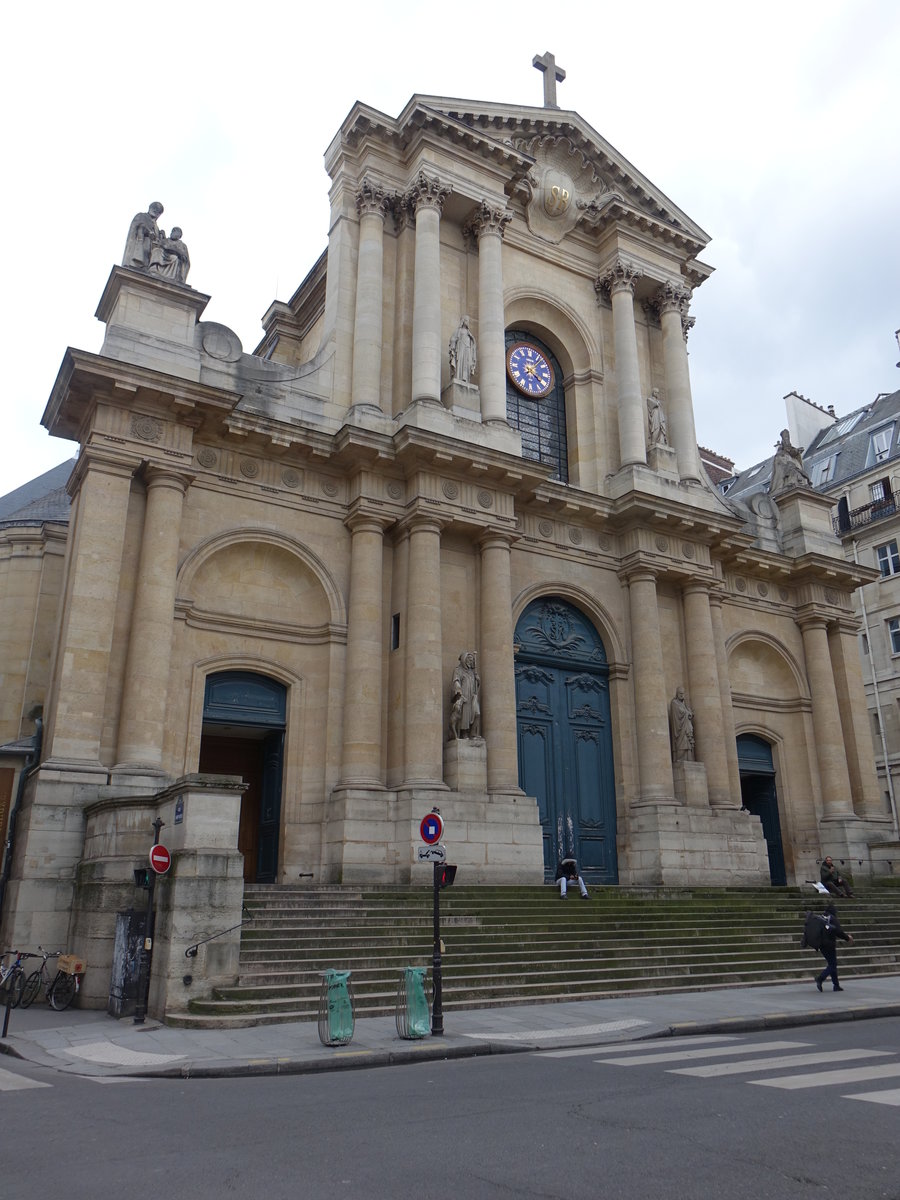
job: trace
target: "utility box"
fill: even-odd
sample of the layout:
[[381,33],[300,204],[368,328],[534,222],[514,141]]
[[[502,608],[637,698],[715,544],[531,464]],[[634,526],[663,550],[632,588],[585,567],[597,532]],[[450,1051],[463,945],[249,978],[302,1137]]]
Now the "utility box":
[[107,1012],[117,1018],[132,1016],[135,1011],[138,991],[141,957],[145,935],[147,912],[131,909],[117,913],[115,937]]

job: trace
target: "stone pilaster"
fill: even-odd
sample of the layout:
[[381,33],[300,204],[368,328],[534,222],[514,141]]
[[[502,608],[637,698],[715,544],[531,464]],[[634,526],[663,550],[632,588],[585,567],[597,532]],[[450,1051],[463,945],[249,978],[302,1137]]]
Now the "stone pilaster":
[[856,622],[848,619],[840,619],[829,625],[828,636],[832,667],[835,680],[854,810],[859,817],[866,819],[886,819],[887,815],[880,796],[872,753],[872,740],[868,724],[869,716],[863,681]]
[[513,647],[514,633],[512,614],[510,538],[504,534],[490,532],[481,539],[481,621],[482,733],[488,746],[488,791],[519,792],[516,725],[511,715],[516,711]]
[[637,266],[616,258],[614,263],[602,274],[598,284],[609,288],[613,313],[620,461],[620,466],[646,463],[645,409],[641,391],[634,312],[634,286],[641,273]]
[[422,171],[404,198],[405,207],[415,216],[416,229],[414,283],[412,368],[412,401],[439,403],[441,390],[442,341],[441,334],[440,231],[440,218],[444,202],[451,189],[436,178],[429,178]]
[[416,516],[410,522],[407,609],[405,712],[405,760],[404,781],[407,786],[442,787],[443,700],[440,559],[441,524],[436,518]]
[[650,569],[637,569],[628,575],[631,642],[632,676],[635,700],[635,728],[639,782],[639,791],[635,804],[675,804],[675,798],[668,721],[668,712],[655,576]]
[[685,335],[685,324],[691,292],[668,282],[657,291],[655,299],[660,318],[663,338],[663,353],[668,409],[669,434],[677,455],[680,479],[700,481],[701,467],[695,429]]
[[150,467],[146,473],[146,505],[129,640],[119,726],[116,770],[161,772],[165,723],[169,702],[168,693],[182,508],[189,478],[170,470]]
[[709,600],[714,639],[723,725],[723,735],[728,771],[730,802],[730,807],[741,808],[741,790],[740,777],[727,651],[722,610],[722,593],[717,589],[710,592]]
[[826,619],[815,614],[800,621],[811,701],[816,754],[819,767],[825,820],[845,820],[854,818],[849,778],[835,682],[829,650]]
[[344,707],[341,787],[383,787],[382,758],[382,733],[385,690],[383,684],[383,520],[361,513],[349,518],[346,523],[351,532],[350,585]]
[[502,257],[502,241],[506,226],[512,219],[512,214],[504,210],[492,208],[484,200],[465,225],[477,240],[479,253],[478,377],[481,400],[482,421],[506,423],[505,326],[503,296]]
[[699,580],[685,584],[683,591],[685,634],[688,651],[688,664],[691,707],[694,713],[695,757],[706,766],[710,807],[733,807],[730,789],[728,765],[725,744],[722,698],[716,658],[716,648],[707,583]]
[[117,603],[133,467],[88,450],[83,453],[74,471],[73,518],[70,527],[65,599],[46,734],[47,755],[54,763],[62,761],[95,768],[100,766],[100,746],[105,713],[109,663]]
[[385,213],[391,202],[383,187],[365,177],[357,194],[356,203],[360,219],[352,373],[352,403],[381,409],[381,378],[383,331],[383,241]]

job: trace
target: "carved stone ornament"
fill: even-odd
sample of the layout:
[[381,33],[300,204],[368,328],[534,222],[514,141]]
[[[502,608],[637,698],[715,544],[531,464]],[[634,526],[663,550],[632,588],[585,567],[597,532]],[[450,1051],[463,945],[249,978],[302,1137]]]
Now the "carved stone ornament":
[[282,471],[281,479],[285,486],[293,489],[298,487],[301,481],[301,477],[299,472],[291,468],[288,468]]
[[483,199],[481,203],[464,222],[463,229],[464,235],[473,237],[476,241],[481,237],[488,234],[494,234],[503,237],[507,225],[513,220],[513,214],[505,209],[493,208]]
[[420,172],[403,197],[403,207],[413,218],[419,207],[428,207],[435,208],[441,214],[444,202],[452,190],[452,186],[444,184],[436,177],[429,178],[424,172]]
[[391,206],[392,198],[383,186],[374,181],[367,176],[363,179],[356,196],[357,213],[361,217],[368,214],[375,214],[383,218]]
[[493,504],[493,494],[486,490],[479,490],[477,495],[478,503],[484,508],[490,508]]
[[523,181],[531,196],[526,205],[526,218],[529,229],[533,234],[552,244],[558,244],[587,214],[596,220],[604,207],[621,196],[610,191],[609,186],[586,156],[565,137],[548,135],[515,140],[516,147],[535,159],[535,165]]
[[329,497],[337,496],[339,490],[339,486],[335,481],[327,480],[322,483],[322,492]]
[[611,538],[604,534],[600,534],[598,537],[598,545],[601,550],[608,551],[612,548],[612,542]]
[[582,531],[576,527],[570,527],[568,531],[569,540],[574,545],[582,545],[583,537]]
[[131,424],[131,431],[133,436],[141,440],[149,442],[157,442],[162,438],[163,424],[153,416],[133,414]]
[[548,520],[541,520],[538,525],[538,530],[543,537],[548,538],[552,536],[553,532],[553,524]]
[[202,322],[199,327],[201,331],[201,345],[204,352],[212,358],[225,362],[238,362],[243,354],[242,344],[236,333],[225,325],[213,322]]
[[618,291],[627,290],[633,294],[636,281],[643,275],[638,265],[618,257],[602,270],[595,284],[596,291],[605,290],[612,294]]
[[388,495],[393,499],[398,500],[403,496],[403,485],[397,481],[393,481],[387,484]]
[[660,315],[667,312],[676,311],[681,315],[683,331],[684,333],[684,322],[687,317],[687,312],[691,297],[691,290],[669,281],[659,287],[654,297],[654,302]]
[[838,602],[838,594],[834,589],[826,588],[824,593],[826,602],[832,605],[836,605]]
[[197,452],[196,457],[199,464],[206,468],[210,468],[216,465],[217,461],[217,455],[215,450],[209,447],[201,447]]
[[242,459],[240,463],[240,471],[243,476],[248,479],[253,479],[257,477],[259,473],[259,464],[255,460],[249,459]]
[[452,481],[444,481],[442,485],[442,491],[445,497],[450,500],[454,500],[458,497],[459,491],[458,485]]

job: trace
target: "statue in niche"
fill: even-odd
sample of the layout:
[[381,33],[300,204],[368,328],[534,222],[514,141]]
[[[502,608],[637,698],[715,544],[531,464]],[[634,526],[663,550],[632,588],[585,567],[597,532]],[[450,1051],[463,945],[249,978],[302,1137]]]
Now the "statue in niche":
[[451,691],[450,733],[452,738],[458,740],[462,738],[471,739],[480,738],[480,723],[481,719],[480,700],[480,690],[481,682],[476,667],[476,656],[473,651],[461,653],[452,678]]
[[694,736],[693,713],[686,701],[684,688],[679,686],[669,706],[669,723],[673,762],[694,761]]
[[159,241],[151,248],[148,270],[152,273],[179,283],[184,283],[190,267],[189,253],[185,244],[181,239],[183,230],[174,226],[168,239],[161,230]]
[[791,442],[789,431],[786,429],[781,431],[780,440],[776,445],[776,452],[774,457],[771,478],[768,491],[773,495],[792,487],[812,487],[810,478],[803,466],[802,457],[802,448],[794,447]]
[[165,209],[160,202],[152,202],[148,207],[148,211],[136,214],[131,223],[128,233],[122,265],[134,269],[147,269],[150,263],[152,249],[159,241],[162,235],[156,223]]
[[646,402],[648,415],[648,443],[650,447],[662,445],[668,446],[667,418],[659,396],[659,389],[653,388]]
[[476,349],[476,341],[469,328],[469,317],[465,314],[461,319],[457,329],[450,339],[449,348],[449,355],[451,374],[452,379],[464,384],[469,384],[476,369],[477,354]]

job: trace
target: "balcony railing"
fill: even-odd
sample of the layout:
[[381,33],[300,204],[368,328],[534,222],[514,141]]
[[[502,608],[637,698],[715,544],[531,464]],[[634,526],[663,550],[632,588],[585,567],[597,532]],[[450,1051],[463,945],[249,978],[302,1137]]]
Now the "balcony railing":
[[839,536],[858,528],[886,518],[895,515],[897,511],[897,505],[895,496],[890,496],[845,513],[840,512],[832,517],[834,531]]

